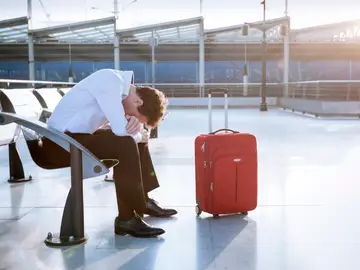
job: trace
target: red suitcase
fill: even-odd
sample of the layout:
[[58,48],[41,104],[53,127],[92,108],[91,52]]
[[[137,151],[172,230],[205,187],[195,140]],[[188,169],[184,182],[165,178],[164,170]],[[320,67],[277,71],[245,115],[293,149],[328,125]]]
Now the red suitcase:
[[[212,132],[212,120],[211,93],[209,93],[209,134],[203,134],[197,137],[195,141],[195,159],[196,181],[196,212],[198,216],[204,211],[217,217],[221,214],[232,214],[237,213],[246,214],[257,207],[257,142],[255,136],[248,133],[240,133],[227,128],[228,122],[227,89],[224,90],[225,102],[225,128]],[[220,132],[225,131],[225,133]]]

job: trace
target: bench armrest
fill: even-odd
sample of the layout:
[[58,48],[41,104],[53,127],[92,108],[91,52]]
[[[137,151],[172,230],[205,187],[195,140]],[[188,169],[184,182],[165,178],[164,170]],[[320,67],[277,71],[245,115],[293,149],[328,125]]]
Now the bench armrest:
[[100,176],[109,173],[109,169],[88,150],[78,142],[74,139],[67,135],[39,121],[32,121],[25,118],[14,113],[8,113],[0,112],[0,125],[6,125],[11,123],[15,123],[22,126],[32,130],[39,134],[43,135],[70,153],[70,145],[74,146],[81,151],[82,155],[82,159],[83,179],[85,179]]

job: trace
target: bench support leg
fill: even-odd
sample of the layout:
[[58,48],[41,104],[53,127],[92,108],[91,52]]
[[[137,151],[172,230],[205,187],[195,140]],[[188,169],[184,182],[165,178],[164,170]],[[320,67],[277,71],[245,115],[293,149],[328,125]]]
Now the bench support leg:
[[9,163],[10,177],[8,180],[9,183],[18,183],[27,182],[32,180],[32,176],[31,175],[27,178],[25,178],[25,176],[22,162],[17,149],[16,147],[16,143],[14,142],[8,145],[9,157]]
[[152,139],[153,138],[158,138],[158,127],[153,128],[155,129],[151,129],[150,136],[148,136]]
[[56,246],[60,247],[65,246],[71,246],[80,244],[85,242],[87,238],[84,233],[84,215],[83,192],[83,185],[82,162],[82,155],[81,151],[74,147],[70,145],[71,165],[71,188],[68,195],[64,209],[61,226],[60,232],[60,236],[54,236],[50,232],[45,240],[45,244],[49,246]]

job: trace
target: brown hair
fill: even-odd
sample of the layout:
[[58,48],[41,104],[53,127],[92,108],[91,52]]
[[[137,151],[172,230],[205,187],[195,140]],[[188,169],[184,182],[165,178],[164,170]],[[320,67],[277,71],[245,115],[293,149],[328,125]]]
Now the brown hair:
[[168,102],[164,94],[160,91],[154,88],[146,86],[136,86],[136,92],[143,101],[143,104],[138,109],[140,113],[148,118],[147,125],[149,127],[156,127],[163,118],[168,104]]

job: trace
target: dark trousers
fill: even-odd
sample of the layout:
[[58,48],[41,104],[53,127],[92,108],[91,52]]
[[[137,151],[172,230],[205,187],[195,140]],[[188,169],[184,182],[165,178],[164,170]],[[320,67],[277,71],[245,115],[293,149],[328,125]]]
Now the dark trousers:
[[[148,144],[142,143],[137,144],[131,136],[117,136],[110,130],[100,130],[93,134],[66,133],[87,148],[91,152],[100,160],[107,159],[117,159],[120,163],[114,167],[114,174],[113,174],[115,185],[119,215],[121,217],[132,215],[134,209],[139,214],[145,212],[147,193],[159,187],[159,185],[148,148]],[[69,166],[70,157],[69,153],[49,140],[44,139],[41,147],[36,150],[42,152],[36,154],[39,163],[39,156],[47,163],[47,167],[65,167]],[[54,164],[50,164],[53,159]]]

